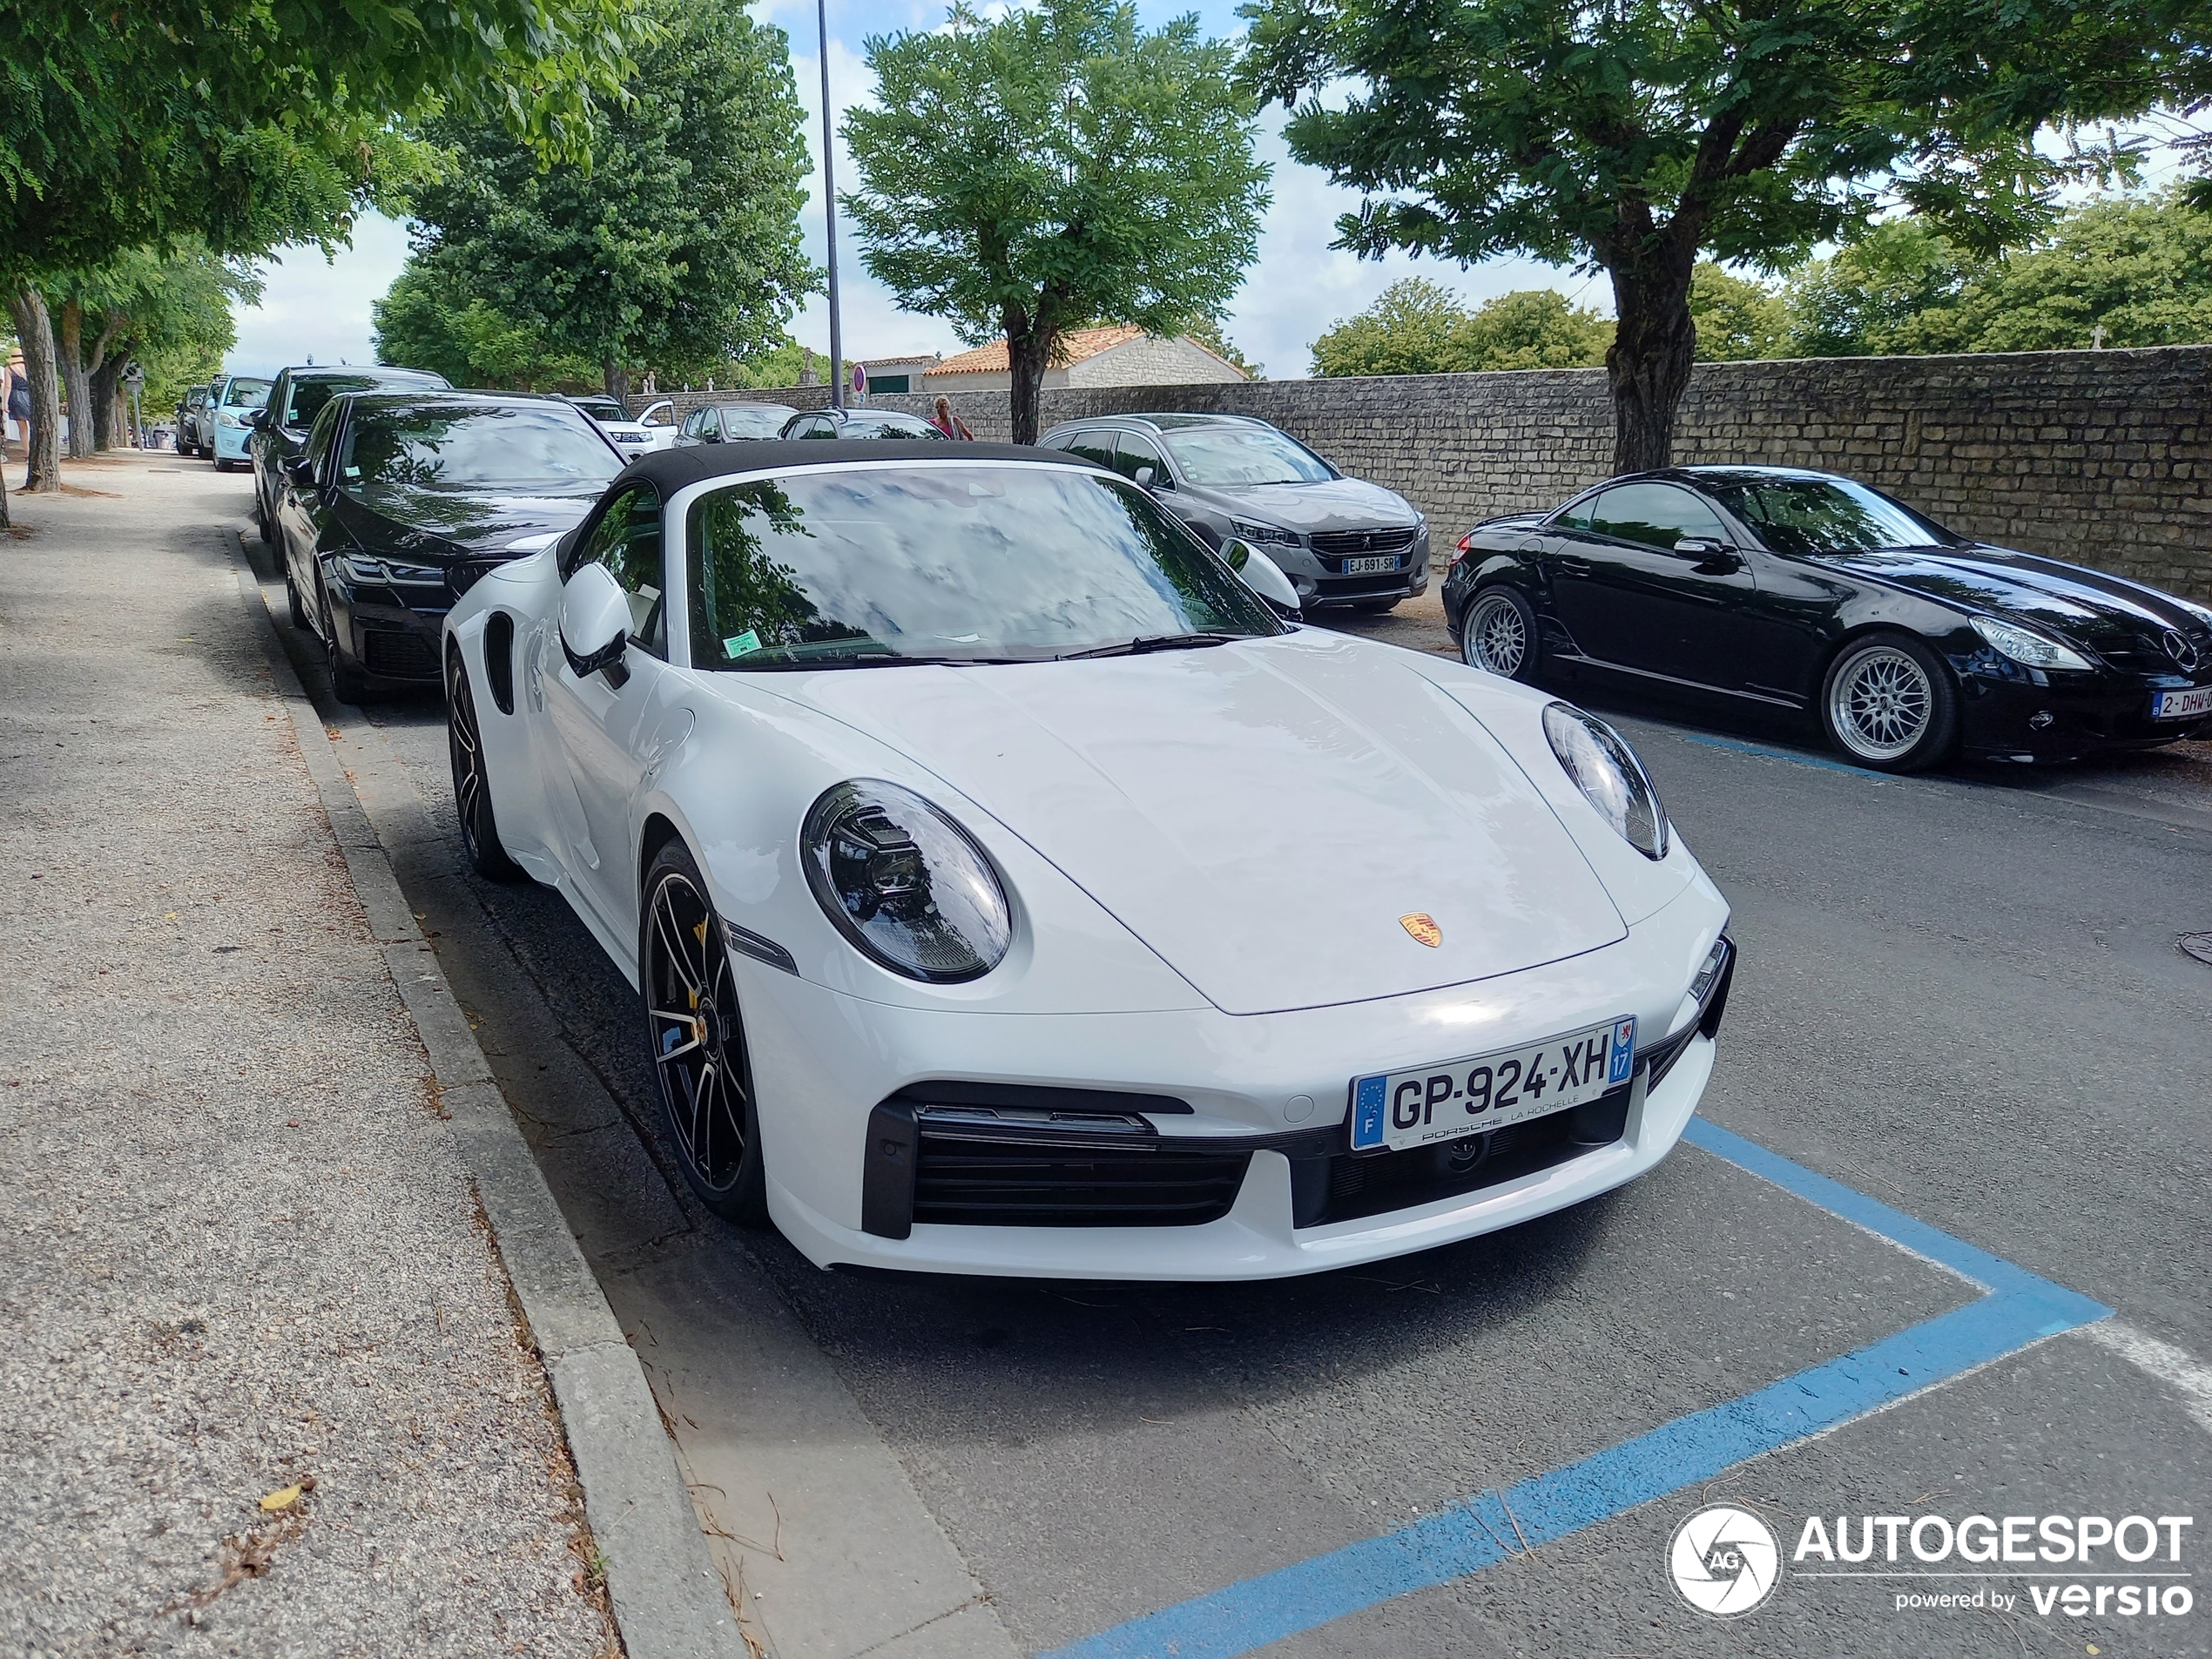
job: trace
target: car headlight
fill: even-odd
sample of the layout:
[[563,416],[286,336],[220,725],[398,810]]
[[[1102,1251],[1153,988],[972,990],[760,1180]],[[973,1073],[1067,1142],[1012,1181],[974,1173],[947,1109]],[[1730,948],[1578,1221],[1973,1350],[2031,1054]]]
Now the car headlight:
[[238,416],[226,410],[219,414],[217,420],[219,426],[235,428],[240,424]]
[[832,786],[810,808],[801,833],[801,857],[810,887],[829,921],[864,954],[905,977],[936,983],[964,982],[988,973],[1004,957],[1011,938],[1011,909],[1003,888],[979,846],[951,817],[913,792],[880,780],[855,780]]
[[1978,617],[1970,619],[1973,629],[1991,647],[2007,658],[2027,667],[2090,671],[2094,664],[2073,649],[2027,629],[1990,618]]
[[356,583],[384,584],[397,583],[424,584],[443,584],[446,574],[442,567],[409,564],[362,555],[347,555],[336,561],[348,579]]
[[1559,762],[1596,811],[1633,846],[1654,861],[1665,858],[1669,845],[1668,820],[1656,786],[1624,739],[1607,723],[1568,704],[1554,702],[1545,709],[1542,720],[1546,735]]
[[1298,546],[1298,536],[1294,531],[1252,522],[1231,519],[1231,527],[1234,536],[1256,545],[1271,545]]

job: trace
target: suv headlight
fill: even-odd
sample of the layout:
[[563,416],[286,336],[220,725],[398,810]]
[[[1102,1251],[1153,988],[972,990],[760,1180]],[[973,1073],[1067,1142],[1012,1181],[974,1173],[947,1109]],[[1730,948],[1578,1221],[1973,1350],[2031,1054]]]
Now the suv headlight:
[[1234,536],[1256,545],[1280,545],[1295,547],[1300,543],[1297,534],[1288,529],[1252,522],[1231,519],[1231,527]]
[[2027,667],[2090,671],[2094,665],[2074,650],[2025,628],[1989,618],[1977,617],[1970,619],[1972,628],[1991,647],[2007,658]]
[[416,565],[359,553],[342,556],[336,561],[347,578],[355,583],[381,584],[436,585],[444,583],[446,573],[442,566]]
[[801,833],[802,862],[813,894],[830,921],[861,953],[899,974],[926,982],[958,983],[987,974],[1004,957],[1011,938],[1010,907],[1006,894],[979,846],[953,819],[928,801],[899,786],[878,780],[853,780],[827,789],[809,811]]
[[1544,732],[1559,762],[1596,811],[1632,846],[1654,861],[1665,858],[1669,845],[1668,820],[1656,786],[1624,739],[1607,723],[1568,704],[1553,702],[1543,711]]

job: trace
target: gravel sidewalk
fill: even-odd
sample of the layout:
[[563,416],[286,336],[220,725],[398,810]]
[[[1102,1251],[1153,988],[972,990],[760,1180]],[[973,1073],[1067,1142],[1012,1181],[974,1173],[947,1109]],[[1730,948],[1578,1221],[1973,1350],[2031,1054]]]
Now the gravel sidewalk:
[[618,1653],[560,1422],[432,1089],[424,1054],[366,925],[271,680],[265,622],[246,610],[219,523],[238,512],[239,482],[162,456],[68,465],[69,495],[13,499],[19,536],[0,533],[0,888],[15,926],[0,1027],[0,1321],[10,1339],[0,1356],[0,1649],[45,1654],[593,1655]]

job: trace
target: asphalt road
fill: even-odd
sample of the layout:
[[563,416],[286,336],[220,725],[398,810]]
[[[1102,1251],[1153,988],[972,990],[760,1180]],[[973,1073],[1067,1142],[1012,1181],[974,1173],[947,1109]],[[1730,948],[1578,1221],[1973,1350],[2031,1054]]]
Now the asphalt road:
[[[434,697],[332,711],[369,765],[380,744],[414,790],[421,833],[394,855],[577,1231],[656,1382],[717,1547],[753,1572],[766,1644],[779,1654],[1001,1651],[1045,1652],[1148,1612],[1412,1523],[1462,1499],[1555,1468],[1974,1300],[1958,1278],[1691,1145],[1634,1186],[1547,1221],[1390,1264],[1267,1286],[1194,1288],[877,1278],[818,1272],[777,1238],[736,1234],[691,1207],[660,1147],[630,994],[581,926],[549,892],[486,886],[457,870],[441,708]],[[1656,773],[1676,824],[1732,902],[1743,959],[1704,1118],[2115,1311],[2117,1320],[2034,1344],[1892,1406],[1552,1543],[1467,1577],[1394,1597],[1258,1650],[1288,1656],[2212,1653],[2212,1615],[2039,1615],[2027,1592],[2068,1577],[1918,1581],[1788,1578],[1758,1613],[1725,1622],[1691,1612],[1668,1582],[1667,1541],[1705,1498],[1742,1501],[1792,1544],[1810,1515],[2193,1515],[2175,1572],[2195,1573],[2212,1524],[2212,1309],[2205,1192],[2212,1170],[2212,969],[2176,949],[2176,935],[2212,927],[2212,755],[2195,751],[2048,772],[1885,779],[1835,764],[1804,732],[1628,705],[1574,691],[1620,722]],[[929,1534],[952,1547],[944,1613],[881,1649],[859,1613],[873,1561],[927,1555]],[[833,1544],[878,1442],[897,1460],[881,1514],[917,1498],[924,1520],[880,1545]],[[1448,649],[1432,608],[1357,625],[1415,649]],[[2018,1597],[2013,1608],[1898,1608],[1900,1593],[1982,1588]],[[811,1420],[792,1401],[813,1389],[866,1421]]]

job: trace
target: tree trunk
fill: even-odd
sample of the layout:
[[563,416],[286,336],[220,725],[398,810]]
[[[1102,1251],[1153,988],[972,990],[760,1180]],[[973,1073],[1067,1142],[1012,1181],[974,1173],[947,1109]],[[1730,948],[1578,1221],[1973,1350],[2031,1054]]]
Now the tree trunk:
[[58,445],[60,414],[57,377],[56,347],[51,317],[41,293],[24,284],[10,295],[10,308],[25,361],[26,380],[30,381],[32,401],[31,428],[25,491],[36,493],[57,491],[61,488]]
[[61,371],[70,414],[68,452],[71,459],[88,459],[95,453],[95,430],[89,369],[84,356],[82,306],[73,300],[62,307],[57,344]]
[[1011,385],[1010,391],[1011,442],[1018,445],[1035,444],[1039,435],[1042,381],[1057,341],[1053,332],[1010,313],[1007,317]]
[[1656,469],[1669,466],[1677,413],[1695,361],[1696,327],[1688,306],[1696,246],[1678,246],[1672,236],[1660,247],[1615,260],[1611,271],[1618,323],[1606,361],[1615,417],[1615,474]]
[[626,366],[610,360],[603,361],[604,389],[609,395],[624,402],[625,409],[629,389],[629,374]]
[[119,417],[118,406],[122,377],[129,364],[128,354],[118,354],[106,358],[90,374],[90,384],[96,448],[102,451],[114,447],[118,433],[126,422]]

